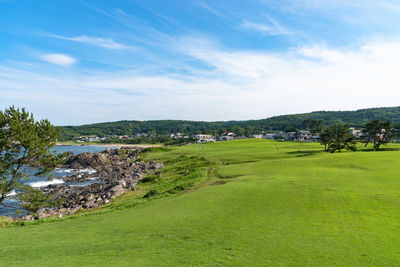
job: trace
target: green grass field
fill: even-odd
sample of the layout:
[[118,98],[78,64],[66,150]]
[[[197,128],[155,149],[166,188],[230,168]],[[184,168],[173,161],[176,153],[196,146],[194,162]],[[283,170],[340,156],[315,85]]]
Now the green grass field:
[[160,175],[153,175],[141,183],[137,191],[127,193],[105,208],[58,221],[20,227],[0,227],[0,266],[22,265],[27,266],[84,266],[189,266],[193,265],[210,266],[396,266],[400,264],[400,151],[325,153],[319,144],[299,143],[278,143],[278,151],[274,142],[263,140],[245,140],[156,149],[146,155],[146,159],[157,159],[166,162],[167,166]]

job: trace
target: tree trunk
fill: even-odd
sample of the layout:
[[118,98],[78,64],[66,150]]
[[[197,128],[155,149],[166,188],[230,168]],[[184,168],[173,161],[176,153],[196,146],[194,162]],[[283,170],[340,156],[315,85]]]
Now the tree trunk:
[[377,141],[375,137],[374,142],[374,150],[377,151],[379,150],[379,146],[377,145]]

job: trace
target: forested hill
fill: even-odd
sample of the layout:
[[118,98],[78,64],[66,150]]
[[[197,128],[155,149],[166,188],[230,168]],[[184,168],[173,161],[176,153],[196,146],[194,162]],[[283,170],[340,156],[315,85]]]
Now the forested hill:
[[201,121],[167,120],[137,121],[123,121],[99,123],[79,126],[65,126],[61,127],[62,140],[70,140],[77,136],[84,135],[96,135],[100,136],[117,135],[133,135],[139,133],[144,133],[165,134],[178,132],[187,134],[204,133],[211,133],[209,134],[221,133],[225,131],[243,132],[243,134],[256,133],[262,131],[285,130],[289,128],[293,128],[302,129],[304,119],[315,120],[322,120],[325,126],[336,123],[342,123],[354,127],[362,127],[368,121],[375,119],[386,120],[390,120],[396,123],[400,123],[400,107],[390,107],[386,108],[379,108],[363,109],[355,111],[319,111],[308,113],[277,116],[265,119],[258,120],[236,121],[207,122]]

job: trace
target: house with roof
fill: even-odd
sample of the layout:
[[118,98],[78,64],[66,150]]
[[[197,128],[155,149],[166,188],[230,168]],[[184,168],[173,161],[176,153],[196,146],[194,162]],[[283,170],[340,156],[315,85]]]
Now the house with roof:
[[197,134],[192,137],[198,141],[196,142],[215,142],[215,138],[214,140],[213,136],[205,134]]

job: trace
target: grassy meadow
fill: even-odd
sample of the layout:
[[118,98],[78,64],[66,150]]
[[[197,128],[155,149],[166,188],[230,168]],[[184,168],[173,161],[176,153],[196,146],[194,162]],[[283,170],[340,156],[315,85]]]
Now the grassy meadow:
[[162,148],[154,148],[144,156],[146,160],[156,159],[165,162],[166,166],[162,171],[148,176],[139,185],[137,191],[129,192],[117,198],[109,206],[61,219],[52,219],[37,225],[27,223],[22,227],[0,227],[0,266],[178,266],[207,266],[400,266],[400,151],[396,151],[399,145],[387,145],[394,150],[375,152],[361,150],[357,152],[325,153],[319,144],[309,143],[278,142],[250,139],[209,144]]

